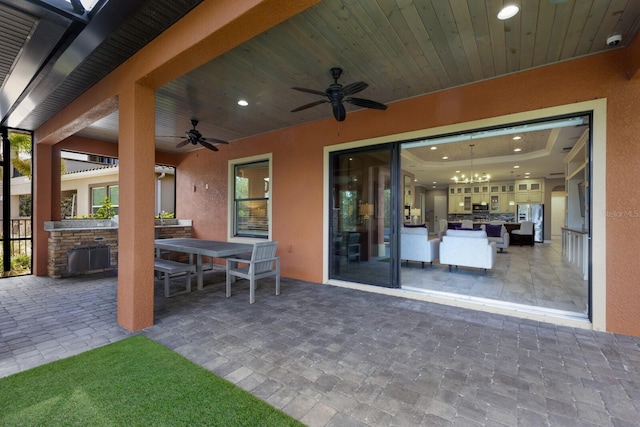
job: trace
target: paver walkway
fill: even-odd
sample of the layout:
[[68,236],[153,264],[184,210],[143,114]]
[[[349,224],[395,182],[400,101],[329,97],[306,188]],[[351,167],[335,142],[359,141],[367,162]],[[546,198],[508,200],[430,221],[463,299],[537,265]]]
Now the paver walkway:
[[[224,285],[213,285],[201,291],[168,299],[163,298],[161,281],[156,282],[156,325],[141,332],[281,409],[310,426],[437,426],[441,425],[530,426],[637,426],[640,421],[640,338],[570,328],[354,290],[283,279],[281,296],[273,296],[273,282],[267,279],[259,284],[255,304],[249,306],[248,285],[240,281],[230,299],[224,298]],[[110,275],[58,280],[33,277],[0,279],[0,377],[115,341],[131,335],[116,324],[115,311],[116,278]],[[223,272],[208,272],[204,282],[221,282]]]

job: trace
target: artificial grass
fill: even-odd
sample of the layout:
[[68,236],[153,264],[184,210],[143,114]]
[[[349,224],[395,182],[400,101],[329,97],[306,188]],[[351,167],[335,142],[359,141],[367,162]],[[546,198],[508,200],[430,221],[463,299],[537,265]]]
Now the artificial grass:
[[299,422],[250,394],[172,351],[143,336],[139,335],[65,359],[0,379],[0,425],[7,426],[180,426],[204,425],[215,426],[303,426]]

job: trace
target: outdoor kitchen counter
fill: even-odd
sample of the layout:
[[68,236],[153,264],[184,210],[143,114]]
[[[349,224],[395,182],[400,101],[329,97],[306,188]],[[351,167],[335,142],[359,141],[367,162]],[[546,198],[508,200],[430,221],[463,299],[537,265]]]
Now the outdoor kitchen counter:
[[[68,220],[54,221],[44,221],[44,230],[50,232],[69,231],[94,230],[99,230],[118,229],[118,222],[115,220],[105,219],[107,220],[84,219],[66,219]],[[165,220],[155,220],[155,228],[165,228],[192,227],[192,220],[167,219]]]
[[[57,278],[80,274],[87,274],[116,269],[118,262],[118,221],[90,219],[70,219],[66,220],[45,222],[44,229],[49,232],[48,245],[48,257],[47,272],[50,277]],[[165,219],[156,221],[155,230],[155,239],[166,238],[191,237],[192,220]]]

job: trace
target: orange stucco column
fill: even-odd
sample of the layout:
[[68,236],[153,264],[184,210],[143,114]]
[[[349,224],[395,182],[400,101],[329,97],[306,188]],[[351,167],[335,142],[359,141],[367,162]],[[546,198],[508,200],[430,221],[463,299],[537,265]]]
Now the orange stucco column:
[[54,207],[52,202],[53,182],[56,178],[58,181],[58,191],[59,193],[60,172],[58,168],[57,178],[53,175],[53,151],[50,145],[34,144],[33,173],[33,249],[32,258],[33,266],[33,274],[39,276],[45,276],[49,273],[47,272],[48,252],[48,233],[44,229],[44,222],[54,220]]
[[119,246],[118,271],[117,318],[120,325],[132,332],[153,325],[153,304],[154,204],[155,197],[154,176],[155,152],[155,93],[153,89],[137,84],[129,84],[120,91],[119,102],[119,169],[120,195],[118,244]]

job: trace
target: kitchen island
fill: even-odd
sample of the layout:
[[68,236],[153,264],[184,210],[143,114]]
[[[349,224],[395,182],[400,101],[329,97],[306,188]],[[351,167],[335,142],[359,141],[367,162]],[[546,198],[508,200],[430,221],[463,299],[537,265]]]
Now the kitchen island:
[[[520,229],[520,223],[512,222],[505,222],[503,224],[510,235],[513,230]],[[473,221],[473,229],[481,229],[481,225],[491,224],[487,221]],[[462,221],[448,221],[449,228],[462,227]]]

